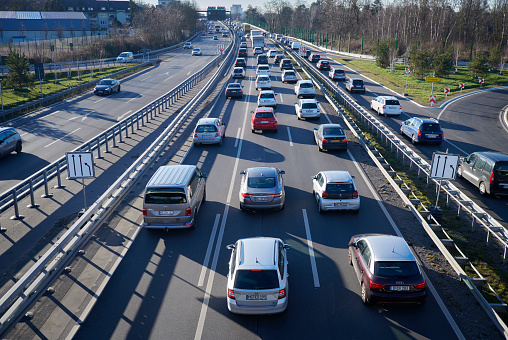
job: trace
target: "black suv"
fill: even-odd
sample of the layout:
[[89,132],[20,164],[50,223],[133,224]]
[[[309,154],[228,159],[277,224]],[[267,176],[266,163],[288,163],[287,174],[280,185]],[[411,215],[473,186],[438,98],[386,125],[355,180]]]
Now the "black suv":
[[246,62],[244,58],[237,58],[235,62],[235,67],[241,67],[246,68]]
[[268,64],[268,58],[266,54],[261,54],[260,55],[259,54],[257,58],[257,62],[258,66],[260,64]]
[[330,70],[330,65],[329,61],[325,60],[321,60],[317,63],[316,67],[321,70]]
[[248,57],[248,53],[246,48],[240,48],[238,53],[238,57],[244,57],[244,58]]
[[457,171],[457,176],[465,179],[477,187],[478,187],[481,195],[493,194],[496,195],[508,195],[508,154],[489,152],[475,152],[466,157],[460,159]]
[[280,64],[280,68],[283,69],[292,69],[293,67],[291,60],[287,58],[285,58],[281,60]]
[[317,62],[321,59],[320,55],[316,53],[312,53],[309,57],[309,59],[312,63],[316,63]]

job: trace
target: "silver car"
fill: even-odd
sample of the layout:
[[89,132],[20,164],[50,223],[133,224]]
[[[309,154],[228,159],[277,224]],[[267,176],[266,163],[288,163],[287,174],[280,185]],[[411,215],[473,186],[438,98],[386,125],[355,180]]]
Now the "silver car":
[[0,158],[7,155],[14,151],[18,154],[22,152],[22,143],[21,138],[18,132],[14,128],[10,127],[0,127]]
[[193,141],[194,145],[203,144],[217,144],[221,145],[225,134],[225,124],[218,118],[201,118],[198,122],[194,131],[193,137]]
[[306,119],[310,118],[319,119],[320,117],[320,110],[318,106],[318,104],[315,99],[299,99],[299,101],[295,103],[295,112],[299,121],[300,119],[304,118]]
[[282,176],[285,172],[276,168],[270,167],[253,167],[240,172],[242,176],[241,181],[241,185],[239,194],[240,206],[240,210],[253,209],[284,209],[285,195],[283,180]]
[[311,177],[313,182],[313,193],[318,205],[318,210],[320,214],[329,210],[349,210],[358,213],[360,208],[360,197],[353,181],[354,177],[350,175],[348,171],[321,171],[316,175]]

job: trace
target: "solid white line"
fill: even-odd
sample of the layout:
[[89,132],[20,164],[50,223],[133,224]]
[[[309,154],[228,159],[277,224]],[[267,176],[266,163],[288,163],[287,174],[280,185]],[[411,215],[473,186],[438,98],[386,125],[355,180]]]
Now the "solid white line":
[[61,138],[56,140],[45,146],[45,148],[50,146],[55,143],[68,136],[81,129],[82,128],[79,128],[67,134]]
[[314,286],[316,287],[320,287],[319,279],[315,259],[315,255],[309,226],[306,209],[302,209],[302,211],[304,222],[306,232],[307,244],[309,249],[309,253],[314,282]]
[[58,110],[52,113],[47,115],[46,117],[51,116],[55,114],[60,112],[60,110]]
[[234,147],[236,148],[238,146],[239,138],[241,132],[241,128],[238,128],[238,130],[235,141]]
[[128,111],[122,115],[117,118],[117,121],[120,121],[123,117],[127,115],[131,112],[133,111],[131,110]]
[[283,97],[281,93],[280,96],[281,100],[280,98],[281,103],[283,103]]
[[94,102],[97,103],[98,103],[106,99],[107,98],[104,98],[100,99]]
[[126,102],[129,103],[135,99],[138,98],[142,97],[139,95],[135,97],[134,97]]
[[149,77],[143,79],[139,82],[142,82],[151,78],[153,76],[149,76]]
[[165,82],[171,78],[172,77],[174,76],[172,75],[170,76],[165,79],[164,78],[164,82]]
[[211,252],[213,248],[213,241],[214,241],[217,230],[218,225],[220,218],[221,214],[216,214],[216,216],[214,224],[211,235],[209,241],[202,268],[198,282],[198,286],[203,286],[204,280],[204,279],[209,262],[211,254]]
[[290,146],[293,146],[292,139],[289,126],[287,128],[289,140]]
[[71,117],[73,118],[68,119],[68,121],[72,121],[72,120],[80,118],[77,116],[75,117]]

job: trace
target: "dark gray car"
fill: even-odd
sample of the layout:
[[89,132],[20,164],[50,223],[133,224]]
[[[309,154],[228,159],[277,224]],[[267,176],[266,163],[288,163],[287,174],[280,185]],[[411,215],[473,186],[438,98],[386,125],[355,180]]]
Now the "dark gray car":
[[19,154],[22,150],[22,143],[21,138],[18,132],[14,128],[10,127],[0,127],[0,158],[7,155],[14,151]]
[[241,185],[239,194],[240,206],[240,210],[251,209],[278,209],[280,210],[284,208],[285,194],[283,180],[282,176],[285,172],[276,168],[268,167],[256,167],[254,168],[250,168],[240,172],[242,176],[241,181]]
[[114,92],[120,92],[121,87],[119,81],[115,79],[103,79],[95,86],[94,90],[94,94],[99,95],[106,95],[111,94]]
[[493,194],[498,195],[508,195],[508,155],[506,154],[491,152],[475,152],[466,157],[460,159],[457,171],[457,175],[465,179],[477,187],[478,187],[481,195]]
[[343,129],[340,124],[323,124],[314,129],[314,138],[318,147],[319,151],[330,150],[347,150],[348,144],[347,138]]

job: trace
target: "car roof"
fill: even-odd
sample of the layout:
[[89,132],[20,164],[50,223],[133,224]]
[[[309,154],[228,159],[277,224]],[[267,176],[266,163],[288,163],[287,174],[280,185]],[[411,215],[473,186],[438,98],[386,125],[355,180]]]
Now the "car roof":
[[399,101],[398,100],[396,97],[392,96],[379,96],[376,98],[384,98],[386,100],[395,100]]
[[476,152],[476,154],[482,155],[492,159],[496,161],[508,161],[508,154],[492,152]]
[[312,81],[311,80],[301,79],[303,80],[299,80],[298,83],[312,83]]
[[375,261],[415,261],[414,256],[406,242],[402,237],[392,235],[374,234],[357,235],[368,242],[371,248]]
[[197,124],[200,125],[214,125],[216,123],[217,119],[218,118],[203,118],[199,119]]
[[341,171],[335,170],[333,171],[322,171],[327,180],[327,183],[340,182],[352,182],[352,178],[348,171]]
[[269,66],[267,65],[258,65],[257,68],[269,68]]
[[0,127],[0,132],[5,131],[12,130],[16,130],[12,127]]
[[147,184],[147,188],[162,186],[178,186],[185,185],[190,177],[193,173],[196,168],[196,165],[172,165],[168,166],[162,166],[158,168]]
[[260,90],[260,94],[269,93],[274,94],[274,91],[272,90],[262,90],[261,92]]
[[437,119],[433,118],[429,118],[413,117],[418,120],[423,124],[424,123],[430,123],[439,124],[439,121]]
[[243,72],[244,68],[242,67],[234,67],[234,70],[242,70]]
[[299,100],[303,103],[316,103],[318,102],[314,99],[301,99]]
[[256,108],[256,109],[254,113],[259,112],[274,112],[274,109],[271,107],[260,107]]
[[340,124],[336,123],[334,124],[323,124],[319,125],[322,126],[324,128],[338,128],[336,127],[342,128],[342,126]]
[[277,169],[272,167],[252,167],[254,168],[249,168],[247,169],[248,173],[250,176],[263,177],[269,177],[276,176],[277,174]]
[[244,267],[268,269],[272,269],[276,268],[275,255],[275,247],[279,239],[268,237],[254,237],[252,238],[240,239],[241,247],[239,267]]
[[359,80],[363,81],[363,79],[359,78],[348,78],[352,81],[355,80]]
[[282,72],[285,73],[295,73],[295,70],[291,69],[286,69]]

